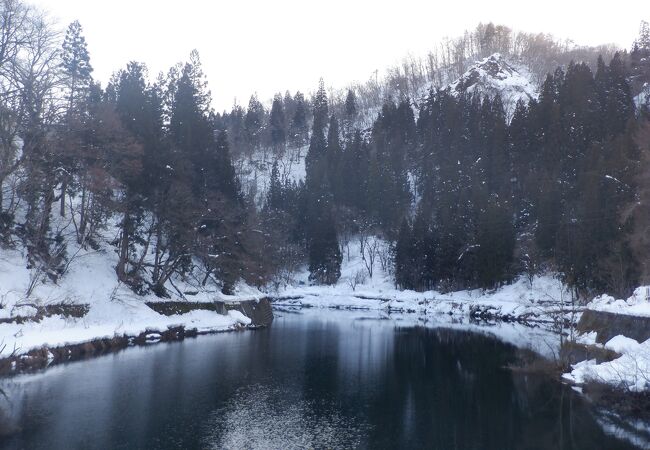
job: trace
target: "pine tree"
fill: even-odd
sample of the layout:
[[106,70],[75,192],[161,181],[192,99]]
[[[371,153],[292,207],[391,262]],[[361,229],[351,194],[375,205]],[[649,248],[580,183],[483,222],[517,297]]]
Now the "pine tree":
[[138,290],[142,288],[141,268],[130,263],[139,259],[132,254],[135,250],[134,244],[142,238],[146,199],[152,186],[142,174],[143,158],[146,151],[150,156],[155,146],[153,131],[157,119],[153,117],[150,100],[145,78],[147,68],[142,64],[131,62],[112,81],[108,89],[108,101],[113,103],[128,138],[124,138],[123,149],[117,148],[111,155],[113,169],[110,174],[121,183],[123,195],[118,208],[121,215],[120,236],[118,244],[118,262],[116,270],[119,279]]
[[282,210],[285,206],[283,196],[283,186],[280,180],[278,164],[277,161],[274,161],[272,168],[266,200],[266,207],[272,210]]
[[269,121],[271,144],[276,154],[281,153],[284,149],[286,138],[286,123],[282,98],[278,93],[274,98],[272,105]]
[[487,207],[481,214],[478,224],[477,249],[476,254],[477,280],[479,287],[489,289],[498,287],[512,278],[512,267],[516,236],[514,227],[511,221],[512,216],[507,206],[499,204],[498,200],[494,198],[487,202]]
[[244,127],[246,143],[250,153],[256,150],[260,147],[264,123],[264,119],[265,111],[263,106],[255,94],[250,99],[244,121]]
[[74,114],[76,104],[83,104],[84,96],[87,92],[92,82],[92,68],[85,38],[82,34],[82,27],[78,21],[74,21],[69,25],[62,45],[61,64],[66,89],[67,105],[67,114]]
[[533,142],[534,138],[528,106],[522,101],[518,101],[515,108],[508,130],[508,144],[512,162],[510,175],[512,194],[513,209],[515,214],[517,227],[521,229],[530,225],[530,216],[532,212],[533,200],[529,194],[532,186],[536,184],[535,169],[535,156]]
[[319,86],[313,100],[313,124],[312,128],[315,130],[323,131],[326,127],[329,116],[329,109],[327,95],[322,77],[319,81]]
[[230,148],[228,134],[226,130],[222,130],[217,135],[214,147],[213,158],[207,163],[214,165],[213,179],[216,183],[215,189],[219,190],[229,201],[238,201],[240,194],[240,187],[235,172],[230,153]]
[[412,256],[413,248],[411,234],[411,229],[405,217],[402,221],[397,237],[394,249],[394,259],[395,283],[399,288],[406,289],[414,289],[412,277],[414,269],[412,261]]
[[308,141],[308,108],[303,94],[298,91],[294,97],[295,108],[294,113],[291,119],[290,130],[290,142],[295,147],[303,147]]
[[327,145],[325,153],[327,178],[332,190],[332,194],[336,200],[340,202],[342,197],[345,193],[341,189],[342,186],[341,171],[342,149],[340,139],[338,121],[335,116],[331,116],[328,130]]
[[82,27],[78,21],[73,21],[68,28],[62,46],[61,63],[66,99],[65,129],[62,135],[61,152],[59,156],[61,166],[59,170],[61,182],[60,207],[60,215],[65,217],[66,198],[68,191],[68,187],[72,180],[72,176],[77,172],[77,165],[79,146],[79,135],[83,120],[83,109],[92,81],[92,68],[86,42],[82,32]]
[[636,46],[641,49],[650,49],[650,24],[646,21],[641,21],[639,32],[639,36],[635,42]]
[[334,219],[328,202],[319,202],[315,207],[314,218],[318,218],[309,222],[308,227],[308,246],[310,281],[320,284],[326,284],[331,285],[336,283],[340,277],[341,271],[342,256],[340,250]]
[[619,52],[617,52],[610,62],[608,69],[608,87],[604,97],[605,100],[603,113],[606,118],[604,122],[606,133],[611,137],[618,135],[625,132],[629,122],[634,116],[634,105],[630,87],[628,83],[629,72]]
[[358,109],[356,96],[353,90],[349,89],[345,99],[344,108],[344,114],[343,127],[344,137],[348,140],[352,138],[354,127],[355,122],[357,118],[358,113]]

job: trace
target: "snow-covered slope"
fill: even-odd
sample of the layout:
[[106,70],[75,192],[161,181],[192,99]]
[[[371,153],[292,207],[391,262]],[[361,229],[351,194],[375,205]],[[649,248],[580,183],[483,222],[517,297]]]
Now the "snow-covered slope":
[[[529,70],[525,65],[508,60],[498,52],[471,66],[462,76],[447,85],[443,90],[447,90],[454,95],[466,94],[476,94],[493,98],[498,94],[501,96],[508,119],[512,117],[516,105],[519,100],[527,102],[538,97],[538,89]],[[251,155],[240,155],[235,157],[235,168],[244,192],[254,198],[257,205],[262,206],[269,185],[273,163],[277,161],[281,180],[297,181],[304,180],[305,174],[305,157],[309,146],[298,148],[291,148],[278,157],[269,149],[259,149]],[[381,110],[380,105],[359,110],[356,126],[363,130],[369,129]],[[413,103],[414,111],[417,117],[417,105],[422,103],[429,94],[431,86],[426,86],[414,96],[418,100]]]
[[274,155],[270,149],[257,151],[251,155],[240,155],[234,159],[235,170],[244,194],[251,196],[258,207],[262,207],[264,203],[270,184],[272,168],[274,163],[277,163],[279,173],[280,181],[298,182],[305,179],[305,157],[309,146],[305,146],[301,148],[293,148],[289,149],[281,155]]
[[523,65],[508,61],[498,52],[486,58],[477,62],[460,77],[445,88],[454,95],[466,94],[476,94],[492,98],[498,94],[501,96],[507,116],[511,117],[518,100],[527,102],[537,97],[537,88],[532,81],[529,70]]
[[639,109],[645,107],[650,109],[650,83],[645,83],[641,91],[634,99],[635,106]]
[[108,243],[117,235],[116,220],[111,220],[99,239],[100,244],[97,249],[79,247],[70,221],[58,216],[58,212],[52,212],[52,224],[64,237],[70,259],[64,274],[55,283],[41,269],[28,265],[25,248],[18,244],[15,248],[0,248],[0,359],[23,354],[43,346],[51,348],[88,342],[94,339],[133,336],[153,330],[160,332],[178,326],[203,332],[225,331],[250,323],[249,319],[231,311],[227,316],[211,311],[198,309],[185,314],[164,315],[147,306],[146,302],[174,301],[179,302],[211,303],[216,300],[233,301],[259,299],[265,295],[259,291],[243,284],[236,286],[236,295],[223,295],[216,286],[204,287],[191,273],[187,278],[172,277],[166,285],[170,297],[163,300],[152,293],[137,295],[129,287],[118,281],[115,270],[118,258],[114,247]]

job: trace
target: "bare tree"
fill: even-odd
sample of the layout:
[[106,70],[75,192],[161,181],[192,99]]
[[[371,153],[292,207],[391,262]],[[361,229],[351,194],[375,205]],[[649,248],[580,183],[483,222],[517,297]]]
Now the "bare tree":
[[351,290],[356,291],[356,287],[361,284],[364,284],[367,279],[365,272],[362,270],[358,270],[354,275],[354,276],[347,278],[348,285],[353,289]]
[[370,228],[367,226],[360,226],[358,238],[361,256],[370,278],[373,277],[375,261],[379,254],[380,244],[376,236],[370,234]]

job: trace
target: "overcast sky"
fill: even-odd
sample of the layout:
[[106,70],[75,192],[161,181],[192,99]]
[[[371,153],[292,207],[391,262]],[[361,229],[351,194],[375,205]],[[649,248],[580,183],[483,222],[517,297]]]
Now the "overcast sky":
[[422,55],[445,36],[455,36],[481,22],[502,23],[518,30],[550,33],[583,44],[614,43],[628,48],[635,37],[641,19],[650,20],[650,0],[539,0],[535,1],[427,0],[226,0],[31,0],[35,4],[46,10],[64,27],[75,19],[81,21],[89,48],[95,77],[104,85],[112,73],[133,59],[147,63],[152,77],[177,62],[186,60],[194,47],[199,51],[217,110],[230,109],[234,101],[246,105],[251,94],[256,91],[262,101],[267,100],[276,92],[299,89],[308,92],[314,90],[321,75],[328,86],[341,87],[352,81],[365,81],[377,69],[381,72],[407,54]]

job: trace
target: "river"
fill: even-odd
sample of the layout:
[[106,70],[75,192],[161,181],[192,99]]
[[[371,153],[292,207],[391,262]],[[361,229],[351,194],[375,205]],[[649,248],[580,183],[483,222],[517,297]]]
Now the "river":
[[278,312],[271,328],[254,331],[226,333],[131,349],[98,358],[54,367],[43,372],[0,380],[0,447],[11,449],[240,449],[344,448],[521,449],[525,448],[600,449],[633,448],[629,442],[612,435],[611,426],[603,425],[602,413],[569,387],[549,377],[508,369],[517,360],[521,350],[485,333],[444,325],[413,326],[409,323],[370,314],[310,310],[304,313]]

